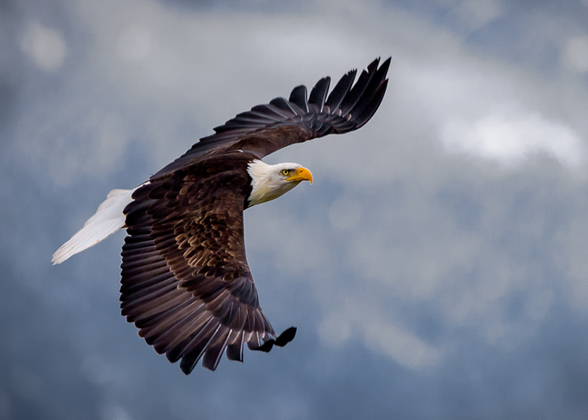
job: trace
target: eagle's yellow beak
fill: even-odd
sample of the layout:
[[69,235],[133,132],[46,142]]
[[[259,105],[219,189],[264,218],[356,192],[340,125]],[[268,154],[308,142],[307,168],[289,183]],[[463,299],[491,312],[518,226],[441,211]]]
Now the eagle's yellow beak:
[[301,167],[297,169],[296,170],[293,175],[285,179],[288,181],[309,181],[312,185],[313,181],[313,177],[311,172],[307,168]]

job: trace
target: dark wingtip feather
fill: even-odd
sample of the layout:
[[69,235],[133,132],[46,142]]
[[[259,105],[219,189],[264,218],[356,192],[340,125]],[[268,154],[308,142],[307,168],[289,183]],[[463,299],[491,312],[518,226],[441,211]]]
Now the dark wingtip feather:
[[215,335],[214,342],[209,343],[204,354],[202,361],[202,366],[212,371],[215,371],[219,364],[226,347],[230,332],[230,329],[226,327],[222,327]]
[[308,103],[314,107],[316,112],[322,112],[323,107],[328,91],[330,84],[330,77],[324,77],[317,82],[311,91],[309,98]]
[[383,99],[388,83],[388,79],[384,79],[379,86],[371,100],[356,117],[359,122],[355,129],[359,128],[369,121],[375,113],[379,107]]
[[279,98],[274,98],[270,103],[270,104],[275,106],[294,115],[298,115],[300,110],[295,107],[288,101],[285,98],[281,97],[277,97]]
[[354,86],[350,90],[343,100],[340,106],[341,112],[344,114],[348,113],[350,109],[352,109],[360,99],[373,78],[375,73],[374,69],[377,68],[377,64],[380,62],[378,58],[368,65],[367,70],[363,70]]
[[391,64],[391,57],[388,57],[382,64],[378,70],[378,74],[381,75],[385,76],[387,73]]
[[357,71],[355,68],[344,75],[338,82],[335,87],[329,95],[325,105],[327,105],[330,109],[332,111],[338,108],[354,82]]
[[184,359],[183,358],[181,363],[180,361],[180,369],[185,375],[189,375],[195,367],[197,362],[194,363],[188,366],[188,364],[186,363],[182,363]]
[[283,347],[294,339],[297,331],[297,327],[291,327],[282,332],[278,338],[276,338],[274,344],[280,347]]
[[385,78],[389,65],[389,61],[388,61],[375,71],[372,69],[367,83],[353,105],[345,111],[352,116],[351,122],[352,121],[356,122],[354,128],[357,129],[366,123],[377,109],[383,97],[387,84],[387,80]]
[[266,341],[260,346],[255,347],[251,345],[249,348],[255,351],[270,352],[274,345],[279,347],[283,347],[294,339],[297,329],[296,327],[291,327],[281,333],[276,339],[270,339]]
[[378,67],[380,60],[379,58],[372,61],[362,73],[353,87],[349,88],[342,99],[338,109],[331,109],[332,113],[346,117],[345,120],[333,122],[333,132],[340,134],[360,128],[369,121],[376,111],[381,103],[387,87],[387,80],[386,76],[391,63],[391,56]]
[[293,103],[302,109],[306,114],[309,110],[308,111],[307,93],[307,89],[305,85],[301,85],[294,88],[290,94],[289,101]]
[[240,342],[238,344],[234,344],[227,346],[226,352],[226,356],[228,360],[238,361],[243,362],[243,344],[244,343]]

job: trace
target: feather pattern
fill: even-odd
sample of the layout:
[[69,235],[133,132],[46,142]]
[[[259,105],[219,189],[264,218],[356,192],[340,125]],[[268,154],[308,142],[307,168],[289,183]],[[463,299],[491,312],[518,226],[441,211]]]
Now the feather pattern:
[[279,97],[240,114],[215,129],[215,133],[202,139],[183,155],[152,176],[146,183],[131,191],[114,190],[81,231],[55,253],[54,262],[59,263],[126,225],[127,235],[122,252],[121,313],[139,328],[139,335],[172,362],[180,361],[180,369],[188,375],[200,360],[205,368],[216,370],[224,352],[229,360],[243,361],[243,348],[268,352],[275,346],[284,346],[294,338],[297,329],[292,327],[277,335],[262,310],[245,254],[243,231],[243,211],[250,206],[254,171],[248,173],[249,164],[284,147],[333,133],[339,134],[358,129],[371,118],[379,106],[386,90],[389,59],[381,64],[378,59],[373,61],[354,83],[357,71],[353,70],[344,75],[329,94],[330,77],[321,78],[308,94],[306,86],[296,86],[287,99]]
[[278,337],[260,307],[257,293],[245,256],[242,212],[247,207],[252,185],[246,166],[253,161],[286,146],[333,133],[344,133],[359,128],[369,120],[380,104],[387,85],[386,75],[390,62],[389,58],[379,67],[379,59],[372,62],[355,83],[356,70],[350,71],[339,80],[332,92],[328,94],[330,78],[326,77],[317,82],[308,96],[306,86],[299,86],[293,89],[288,99],[278,97],[266,104],[256,106],[215,128],[215,134],[202,139],[185,154],[153,176],[149,182],[133,193],[133,200],[125,210],[128,235],[122,252],[121,310],[129,322],[134,322],[147,342],[173,362],[180,360],[180,367],[187,375],[201,359],[202,365],[211,370],[216,369],[225,350],[228,359],[243,361],[243,345],[255,350],[268,351],[275,345],[283,346],[294,338],[296,328],[289,328]]
[[307,99],[307,89],[303,85],[295,87],[287,100],[283,98],[277,98],[264,105],[257,105],[249,111],[241,113],[221,126],[215,128],[215,134],[203,138],[184,154],[154,175],[156,177],[167,174],[197,162],[211,152],[220,153],[227,150],[241,150],[255,154],[258,159],[289,145],[324,136],[332,133],[341,134],[358,129],[371,119],[381,102],[387,87],[386,75],[392,59],[388,58],[380,65],[380,59],[375,60],[361,73],[357,82],[353,84],[357,71],[353,70],[343,76],[324,101],[331,81],[329,77],[319,80]]
[[255,348],[263,342],[276,338],[276,334],[261,309],[253,280],[245,258],[242,216],[245,198],[251,188],[246,166],[253,157],[238,152],[221,157],[217,163],[209,160],[185,170],[179,170],[169,176],[158,178],[136,191],[133,201],[125,209],[128,234],[122,253],[121,308],[128,321],[135,323],[140,330],[140,335],[160,353],[165,353],[171,361],[181,360],[180,367],[187,375],[201,359],[204,367],[215,370],[231,338],[231,355],[242,360],[242,350],[235,347],[244,345],[243,333],[251,335],[247,343]]

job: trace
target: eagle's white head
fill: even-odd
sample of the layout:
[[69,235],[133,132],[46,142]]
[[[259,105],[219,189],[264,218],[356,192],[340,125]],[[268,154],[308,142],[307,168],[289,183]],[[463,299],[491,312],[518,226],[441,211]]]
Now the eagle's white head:
[[269,201],[277,198],[294,188],[302,181],[306,181],[313,182],[312,174],[309,170],[296,163],[281,163],[273,165],[266,164],[260,160],[254,160],[248,164],[248,172],[252,180],[252,191],[248,199],[249,207]]

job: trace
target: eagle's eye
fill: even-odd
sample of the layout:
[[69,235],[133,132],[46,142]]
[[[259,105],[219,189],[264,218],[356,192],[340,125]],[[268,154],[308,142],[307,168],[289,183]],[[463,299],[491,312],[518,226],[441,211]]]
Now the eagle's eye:
[[291,173],[292,170],[290,169],[283,169],[281,172],[282,175],[287,176]]

